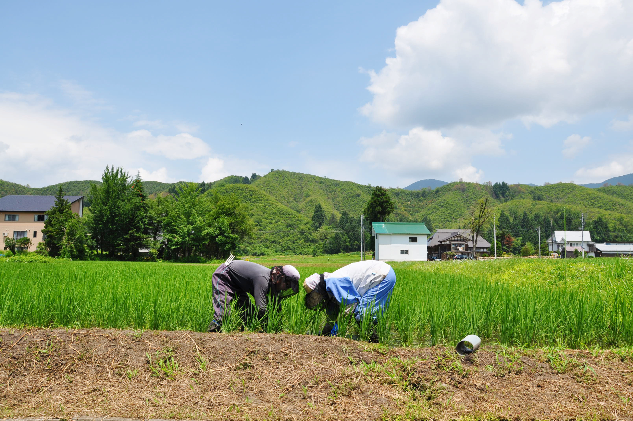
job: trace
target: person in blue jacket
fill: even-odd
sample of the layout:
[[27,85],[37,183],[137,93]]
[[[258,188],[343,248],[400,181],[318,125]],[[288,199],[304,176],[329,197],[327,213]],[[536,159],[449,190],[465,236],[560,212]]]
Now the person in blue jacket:
[[395,272],[388,263],[372,260],[366,260],[350,264],[332,273],[314,274],[304,280],[304,287],[306,291],[305,304],[308,309],[326,308],[327,322],[322,332],[323,335],[336,335],[336,322],[340,309],[344,306],[346,313],[352,313],[359,323],[367,314],[376,320],[377,315],[388,308],[391,296],[396,280]]

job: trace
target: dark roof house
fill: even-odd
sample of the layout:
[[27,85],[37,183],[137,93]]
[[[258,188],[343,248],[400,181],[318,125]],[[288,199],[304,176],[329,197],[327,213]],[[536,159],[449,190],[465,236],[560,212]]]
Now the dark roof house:
[[[444,253],[449,252],[471,256],[473,255],[473,244],[471,232],[467,229],[437,229],[430,239],[428,243],[428,253],[430,257],[441,258]],[[477,238],[477,249],[474,254],[489,253],[491,244],[480,235]]]
[[[55,196],[10,195],[0,198],[0,212],[45,212],[55,205]],[[63,196],[71,204],[83,198],[83,196]]]

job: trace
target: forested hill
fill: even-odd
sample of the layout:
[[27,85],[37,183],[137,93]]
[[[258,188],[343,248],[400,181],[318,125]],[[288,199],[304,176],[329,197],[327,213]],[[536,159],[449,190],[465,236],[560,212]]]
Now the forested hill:
[[[420,190],[388,189],[396,208],[389,220],[396,221],[424,221],[430,229],[463,227],[469,210],[478,199],[488,197],[497,214],[498,231],[533,243],[537,241],[537,228],[541,226],[542,240],[554,229],[576,230],[580,228],[580,214],[584,213],[586,229],[590,230],[595,241],[633,241],[633,186],[608,186],[595,189],[567,183],[538,186],[497,184],[489,185],[461,182],[454,182],[437,188]],[[325,242],[346,226],[350,234],[358,227],[357,220],[370,197],[372,186],[287,171],[275,170],[262,177],[249,177],[231,176],[213,183],[201,184],[200,189],[208,193],[235,194],[248,206],[257,230],[248,242],[246,252],[309,253],[317,245]],[[61,184],[65,194],[87,196],[93,181],[73,181],[40,188],[33,188],[0,180],[0,196],[11,194],[54,195]],[[148,195],[174,193],[179,182],[172,184],[147,181],[143,184]],[[317,203],[325,210],[325,223],[318,232],[312,227],[312,216]],[[355,239],[344,239],[354,246]],[[484,235],[491,238],[491,232]]]
[[[2,180],[0,180],[0,197],[8,195],[56,195],[61,185],[65,195],[76,196],[83,196],[87,197],[90,190],[90,184],[101,185],[101,181],[92,180],[74,181],[65,182],[39,188],[34,188]],[[143,183],[147,194],[150,195],[168,191],[172,184],[153,181],[146,181]]]

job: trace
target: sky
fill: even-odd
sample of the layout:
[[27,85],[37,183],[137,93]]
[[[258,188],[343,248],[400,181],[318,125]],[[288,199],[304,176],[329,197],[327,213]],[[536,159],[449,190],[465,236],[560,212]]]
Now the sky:
[[629,0],[423,0],[298,2],[294,1],[55,1],[21,2],[0,0],[0,179],[36,187],[74,180],[99,180],[106,166],[120,167],[144,180],[210,182],[228,175],[250,176],[280,169],[387,187],[403,187],[422,179],[545,184],[559,182],[590,183],[633,172],[633,2]]

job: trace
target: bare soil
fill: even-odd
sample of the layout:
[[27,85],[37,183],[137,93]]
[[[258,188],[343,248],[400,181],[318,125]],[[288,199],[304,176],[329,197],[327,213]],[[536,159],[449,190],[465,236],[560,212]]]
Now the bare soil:
[[609,351],[560,351],[514,349],[484,344],[475,355],[463,358],[448,348],[392,348],[344,339],[280,334],[210,334],[193,332],[39,329],[0,329],[0,418],[51,417],[70,419],[83,416],[164,419],[458,419],[596,419],[633,420],[633,356]]

